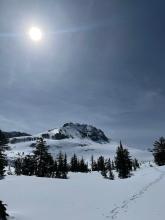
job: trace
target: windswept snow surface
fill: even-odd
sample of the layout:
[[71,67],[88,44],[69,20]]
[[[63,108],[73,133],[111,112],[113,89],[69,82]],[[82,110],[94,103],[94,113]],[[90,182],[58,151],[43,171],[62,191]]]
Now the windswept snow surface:
[[65,220],[103,220],[107,219],[126,220],[165,220],[164,211],[165,198],[164,195],[165,191],[164,187],[165,183],[165,167],[151,167],[147,164],[144,164],[142,168],[135,173],[132,177],[124,180],[118,179],[114,180],[114,181],[103,179],[100,174],[96,172],[85,174],[69,174],[70,179],[66,180],[20,176],[7,176],[4,180],[0,180],[0,199],[8,204],[8,211],[10,215],[10,219],[21,220],[52,220],[56,219]]

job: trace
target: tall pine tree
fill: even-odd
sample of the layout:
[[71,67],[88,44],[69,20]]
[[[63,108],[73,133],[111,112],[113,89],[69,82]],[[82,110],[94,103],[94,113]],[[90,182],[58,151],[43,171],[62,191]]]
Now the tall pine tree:
[[76,155],[75,153],[71,159],[70,164],[70,171],[74,172],[78,172],[78,160]]
[[68,168],[67,161],[67,157],[66,153],[64,156],[62,153],[63,152],[59,152],[58,156],[57,157],[57,168],[55,177],[58,178],[68,179],[67,178]]
[[132,169],[132,161],[128,150],[123,148],[122,144],[120,141],[120,146],[117,148],[115,160],[116,169],[118,173],[119,178],[126,178],[130,176],[130,173]]
[[5,149],[7,148],[8,140],[3,132],[0,130],[0,177],[3,177],[5,173],[5,166],[7,166],[7,162],[6,155],[4,153]]
[[36,176],[41,177],[49,176],[50,174],[49,175],[49,170],[50,166],[48,165],[52,164],[53,166],[53,160],[52,156],[48,153],[48,147],[46,146],[46,142],[42,139],[44,138],[40,138],[37,140],[36,149],[33,151],[34,155],[35,163],[35,167],[34,172]]

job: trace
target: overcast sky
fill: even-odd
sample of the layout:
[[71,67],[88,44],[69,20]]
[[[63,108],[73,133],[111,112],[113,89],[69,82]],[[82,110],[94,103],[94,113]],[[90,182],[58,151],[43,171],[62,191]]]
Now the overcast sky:
[[[0,128],[4,130],[20,130],[34,133],[60,126],[65,122],[77,122],[88,123],[104,130],[106,134],[117,140],[121,139],[125,143],[139,147],[150,147],[154,139],[164,134],[165,124],[165,104],[164,100],[165,92],[165,15],[164,11],[165,5],[164,0],[45,0],[0,0]],[[26,34],[32,25],[37,26],[42,29],[44,35],[42,41],[37,43],[32,42]]]

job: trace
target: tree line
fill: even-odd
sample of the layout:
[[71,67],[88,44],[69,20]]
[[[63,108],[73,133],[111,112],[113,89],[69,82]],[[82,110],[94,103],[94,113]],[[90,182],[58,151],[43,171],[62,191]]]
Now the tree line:
[[115,156],[114,161],[109,158],[110,159],[106,159],[102,156],[100,156],[97,160],[97,161],[93,159],[93,157],[92,155],[91,162],[91,167],[92,171],[101,171],[102,176],[105,178],[111,179],[112,180],[114,179],[114,175],[113,171],[115,170],[118,173],[118,177],[121,178],[127,178],[131,176],[131,171],[135,171],[136,169],[140,167],[140,165],[137,159],[132,159],[128,150],[128,149],[123,148],[123,146],[121,142],[120,143],[120,144],[116,151],[116,155]]
[[55,159],[52,156],[48,151],[48,147],[45,142],[43,138],[39,138],[36,143],[35,148],[32,155],[22,156],[18,157],[15,161],[14,166],[15,164],[15,171],[16,175],[26,175],[30,176],[34,175],[38,177],[42,177],[61,178],[66,179],[68,172],[87,172],[96,171],[101,172],[102,176],[109,179],[113,180],[114,178],[113,170],[117,170],[119,178],[125,178],[129,177],[132,170],[139,168],[139,164],[137,159],[132,160],[128,150],[123,148],[122,143],[119,144],[121,145],[117,148],[115,160],[111,162],[110,158],[106,159],[101,155],[96,161],[92,155],[91,159],[91,163],[89,167],[88,163],[83,159],[83,156],[80,160],[75,153],[68,162],[67,155],[60,152]]
[[18,157],[15,161],[15,171],[16,175],[26,175],[30,176],[34,175],[38,177],[44,177],[61,178],[66,179],[69,171],[74,172],[89,172],[88,165],[84,160],[83,157],[80,159],[74,154],[72,158],[71,156],[70,163],[68,163],[67,155],[61,152],[60,151],[55,160],[52,156],[48,151],[48,147],[45,142],[43,138],[39,138],[36,143],[35,148],[32,155],[28,155],[24,157]]
[[[116,170],[119,178],[126,178],[130,176],[132,171],[139,168],[139,163],[137,159],[132,159],[128,150],[128,149],[123,148],[121,141],[120,144],[116,151],[116,155],[114,159],[115,160],[105,159],[102,155],[95,161],[92,155],[90,169],[88,163],[85,162],[83,158],[79,159],[75,154],[71,158],[69,162],[68,162],[66,154],[59,153],[55,160],[48,152],[48,148],[43,138],[37,140],[35,151],[33,151],[33,155],[28,155],[25,157],[16,159],[15,164],[16,175],[24,174],[22,175],[34,175],[42,177],[44,176],[46,177],[67,178],[67,174],[69,171],[74,172],[80,172],[99,171],[106,178],[113,179],[114,177],[113,170]],[[155,163],[160,166],[165,164],[165,137],[161,137],[154,142],[153,154]],[[0,175],[3,176],[4,174],[4,169],[7,163],[4,152],[4,147],[1,147],[0,154]],[[4,137],[0,131],[0,146],[6,146],[7,141]]]
[[[67,155],[61,152],[60,151],[55,160],[52,156],[48,151],[48,147],[45,142],[43,138],[39,138],[34,146],[33,155],[22,156],[18,157],[14,162],[15,171],[16,175],[26,175],[30,176],[35,175],[39,177],[65,178],[67,178],[68,172],[80,172],[99,171],[105,178],[114,179],[113,170],[117,170],[119,178],[125,178],[129,177],[132,170],[136,170],[139,166],[137,159],[132,160],[130,154],[128,150],[123,148],[121,141],[120,146],[117,148],[116,155],[113,162],[110,158],[106,159],[101,155],[96,161],[92,155],[90,166],[83,158],[79,159],[75,153],[68,162]],[[4,152],[7,149],[8,139],[0,129],[0,176],[3,177],[5,173],[5,168],[7,165],[7,160],[6,156]]]

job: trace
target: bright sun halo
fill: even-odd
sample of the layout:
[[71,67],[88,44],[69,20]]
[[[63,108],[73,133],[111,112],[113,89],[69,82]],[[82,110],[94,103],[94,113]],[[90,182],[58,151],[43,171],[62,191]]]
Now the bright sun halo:
[[37,27],[31,27],[29,31],[29,35],[31,40],[36,41],[36,42],[41,40],[42,38],[42,34],[41,30]]

